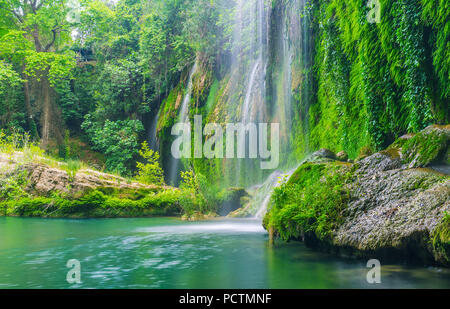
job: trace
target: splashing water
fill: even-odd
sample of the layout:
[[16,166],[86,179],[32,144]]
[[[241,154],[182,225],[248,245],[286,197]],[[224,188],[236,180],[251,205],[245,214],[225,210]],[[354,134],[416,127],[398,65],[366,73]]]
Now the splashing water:
[[291,176],[295,172],[296,168],[294,168],[286,173],[282,173],[278,171],[271,174],[268,179],[265,183],[265,189],[261,193],[263,197],[264,197],[260,206],[255,215],[255,218],[259,218],[259,219],[263,218],[268,209],[273,190],[281,185],[283,181],[288,181]]

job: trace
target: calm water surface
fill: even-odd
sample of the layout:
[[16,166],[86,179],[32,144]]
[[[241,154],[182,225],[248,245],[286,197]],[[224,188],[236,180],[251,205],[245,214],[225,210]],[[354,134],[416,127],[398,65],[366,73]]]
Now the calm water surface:
[[[0,217],[0,288],[450,288],[450,273],[448,269],[431,267],[409,267],[398,265],[384,265],[382,260],[381,284],[368,284],[366,280],[366,261],[344,259],[311,250],[300,243],[278,244],[273,248],[268,247],[268,236],[258,221],[246,220],[218,220],[198,223],[187,223],[174,218],[110,219],[96,219],[80,220]],[[81,264],[81,284],[69,284],[66,280],[67,269],[66,264],[69,259],[78,259]]]

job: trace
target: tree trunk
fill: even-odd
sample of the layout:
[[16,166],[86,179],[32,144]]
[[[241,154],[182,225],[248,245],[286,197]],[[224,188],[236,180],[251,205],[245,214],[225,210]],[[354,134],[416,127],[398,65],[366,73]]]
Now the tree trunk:
[[41,110],[41,141],[43,148],[47,148],[49,141],[54,139],[59,145],[62,141],[62,137],[61,130],[62,125],[61,118],[61,114],[59,108],[55,102],[55,98],[56,96],[48,80],[47,74],[45,73],[41,75],[40,82],[40,98],[39,98]]

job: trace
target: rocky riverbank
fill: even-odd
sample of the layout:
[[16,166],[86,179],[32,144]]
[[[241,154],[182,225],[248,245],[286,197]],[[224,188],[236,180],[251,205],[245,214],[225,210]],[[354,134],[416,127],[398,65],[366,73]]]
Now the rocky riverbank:
[[11,216],[62,217],[82,218],[101,217],[181,216],[182,220],[202,220],[226,214],[240,207],[240,198],[247,193],[241,188],[230,188],[221,190],[217,196],[206,202],[215,203],[208,209],[196,209],[195,205],[200,202],[200,194],[190,190],[161,185],[147,184],[139,182],[132,178],[126,178],[111,174],[105,173],[83,166],[78,166],[72,163],[61,162],[51,158],[30,153],[29,149],[25,151],[15,151],[8,153],[0,153],[0,215]]
[[29,156],[24,152],[15,152],[10,154],[0,153],[0,211],[1,215],[16,216],[66,217],[127,217],[163,215],[165,216],[180,215],[182,211],[180,204],[181,192],[176,188],[141,183],[115,175],[104,173],[88,168],[74,168],[63,162],[59,162],[45,157]]
[[309,246],[348,256],[360,256],[383,259],[395,259],[401,261],[413,261],[450,266],[450,178],[448,174],[449,160],[450,125],[445,126],[431,126],[417,134],[402,137],[385,150],[359,159],[355,162],[344,161],[328,150],[320,150],[297,169],[288,182],[276,189],[272,197],[272,207],[264,220],[265,227],[276,235],[286,240],[295,239],[303,240]]

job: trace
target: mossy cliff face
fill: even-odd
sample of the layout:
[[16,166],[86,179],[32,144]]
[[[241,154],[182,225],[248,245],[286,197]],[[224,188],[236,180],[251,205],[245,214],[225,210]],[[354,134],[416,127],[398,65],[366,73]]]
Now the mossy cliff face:
[[288,182],[276,189],[272,199],[272,208],[263,221],[266,228],[273,228],[275,233],[285,240],[294,239],[304,240],[308,245],[345,255],[352,255],[384,259],[416,260],[450,266],[449,216],[450,210],[450,176],[435,170],[435,164],[445,164],[450,130],[449,126],[431,126],[416,135],[402,138],[386,150],[371,155],[355,163],[344,162],[322,157],[320,153],[316,153],[315,158],[299,167]]

